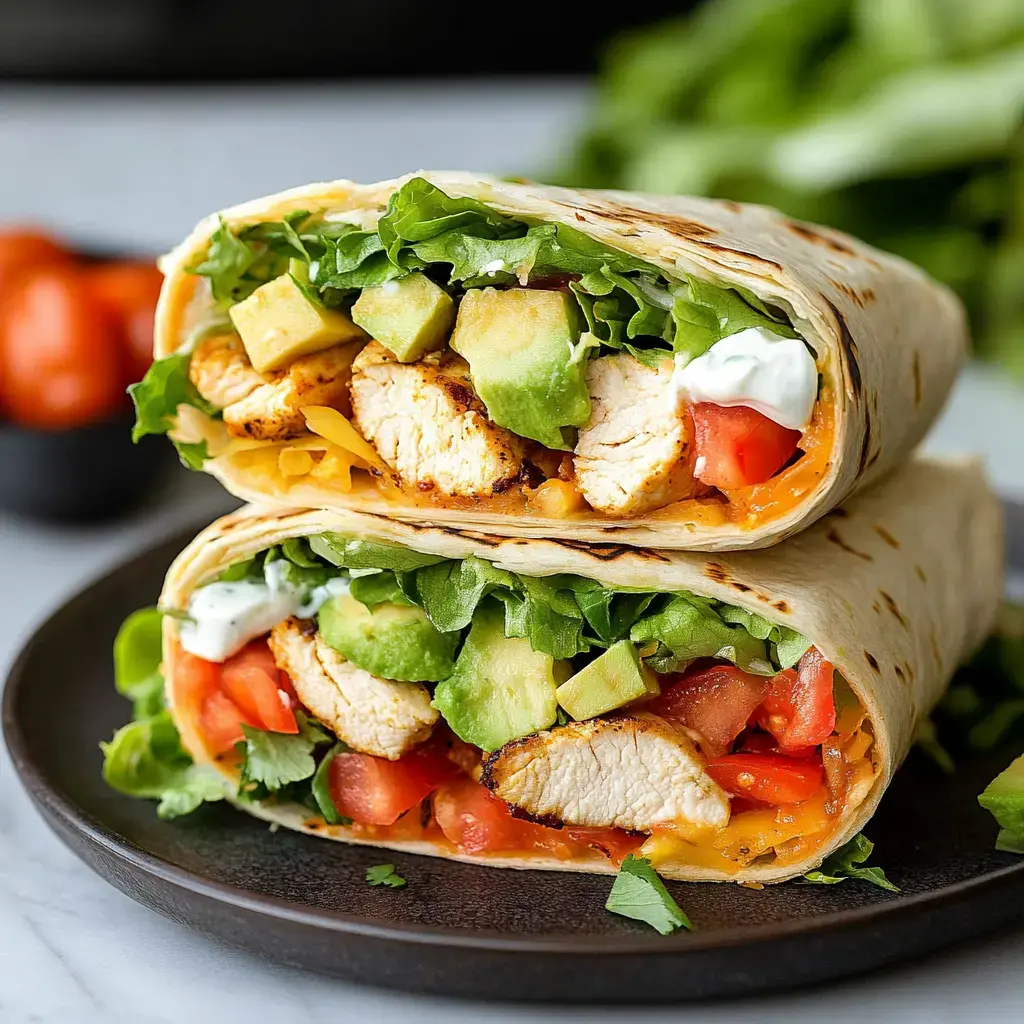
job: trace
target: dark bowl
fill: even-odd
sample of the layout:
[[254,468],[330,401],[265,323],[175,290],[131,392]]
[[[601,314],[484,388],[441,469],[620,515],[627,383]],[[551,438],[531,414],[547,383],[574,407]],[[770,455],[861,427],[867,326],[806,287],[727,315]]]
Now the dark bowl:
[[0,509],[27,517],[52,521],[83,522],[115,517],[130,511],[174,464],[173,450],[164,438],[146,437],[136,446],[131,439],[132,415],[127,411],[103,422],[63,431],[42,431],[5,423],[0,424]]

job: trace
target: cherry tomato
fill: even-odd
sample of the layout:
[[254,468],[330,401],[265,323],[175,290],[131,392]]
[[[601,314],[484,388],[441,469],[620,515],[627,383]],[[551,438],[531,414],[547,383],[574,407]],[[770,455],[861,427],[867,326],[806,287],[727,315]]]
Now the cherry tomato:
[[796,671],[786,670],[773,677],[770,691],[758,713],[758,720],[762,727],[777,738],[780,749],[787,752],[792,749],[817,746],[826,740],[834,731],[836,716],[833,689],[834,668],[813,646],[803,656]]
[[153,360],[153,339],[155,310],[163,280],[162,275],[154,264],[134,262],[112,262],[86,266],[83,271],[93,293],[102,304],[118,329],[130,382],[141,380]]
[[567,848],[567,836],[563,837],[561,831],[514,817],[506,804],[495,796],[484,786],[463,776],[442,786],[434,796],[433,804],[435,818],[445,837],[463,852],[475,854],[502,851],[530,851],[540,849],[551,851]]
[[415,750],[395,761],[360,753],[342,753],[335,756],[330,765],[329,781],[332,798],[339,813],[360,824],[371,825],[391,825],[404,813],[419,803],[445,780],[456,777],[458,768],[446,758],[430,750]]
[[644,710],[694,730],[712,746],[723,752],[746,726],[752,714],[764,700],[771,686],[768,679],[746,673],[732,665],[716,665],[705,669],[689,672],[677,681],[663,688],[660,696],[644,705]]
[[710,761],[706,767],[707,774],[726,791],[743,798],[773,805],[798,803],[807,800],[821,788],[824,782],[824,771],[821,764],[777,754],[739,753],[724,756]]
[[708,403],[698,403],[691,407],[695,430],[696,477],[703,483],[726,491],[742,488],[768,480],[783,466],[796,451],[802,433],[781,426],[749,407],[724,407]]
[[118,410],[125,402],[116,338],[104,312],[76,268],[55,265],[36,269],[12,282],[0,304],[0,408],[6,416],[25,426],[46,429],[67,429],[99,420]]
[[262,729],[273,732],[296,734],[299,730],[287,691],[282,701],[279,671],[266,641],[261,639],[253,641],[222,664],[220,676],[221,689],[245,715]]
[[18,277],[27,272],[43,266],[55,264],[70,264],[73,259],[72,254],[46,235],[35,230],[25,229],[0,231],[0,293]]

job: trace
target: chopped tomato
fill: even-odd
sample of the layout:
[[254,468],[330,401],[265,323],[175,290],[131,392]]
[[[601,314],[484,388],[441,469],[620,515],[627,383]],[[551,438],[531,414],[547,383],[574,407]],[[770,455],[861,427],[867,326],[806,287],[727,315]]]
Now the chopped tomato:
[[768,679],[746,673],[732,665],[715,665],[709,668],[687,673],[676,682],[664,687],[660,696],[644,705],[644,710],[694,730],[712,746],[723,752],[746,726],[752,714],[765,698],[770,686]]
[[73,258],[70,252],[49,237],[36,230],[24,229],[0,231],[0,291],[24,273],[42,266],[71,262]]
[[495,796],[483,785],[464,776],[445,785],[436,792],[433,802],[435,818],[445,837],[463,852],[475,854],[502,851],[558,850],[565,847],[566,841],[559,830],[514,817],[506,804]]
[[153,339],[155,310],[163,279],[157,267],[151,263],[122,261],[102,263],[82,268],[93,295],[101,302],[117,329],[124,354],[129,382],[140,380],[145,374],[153,358]]
[[235,744],[244,739],[242,724],[258,727],[258,723],[254,721],[220,690],[216,690],[205,698],[202,702],[200,714],[200,725],[203,736],[210,750],[216,754],[225,753],[233,748]]
[[695,430],[696,477],[703,483],[727,492],[767,481],[787,462],[796,451],[802,433],[781,426],[755,410],[744,406],[726,407],[699,402],[691,407]]
[[618,867],[628,854],[635,854],[647,839],[647,835],[637,835],[618,828],[605,828],[567,827],[565,832],[573,842],[599,851]]
[[95,299],[77,268],[56,265],[40,267],[14,281],[6,290],[0,305],[0,411],[16,423],[40,429],[65,429],[81,426],[108,416],[124,405],[123,378],[115,334],[100,303]]
[[824,784],[824,772],[822,764],[776,754],[738,753],[711,760],[706,767],[707,774],[726,791],[746,799],[773,805],[800,803],[812,797]]
[[836,712],[833,691],[834,667],[813,646],[803,656],[796,671],[786,670],[773,677],[771,689],[758,714],[760,725],[777,738],[781,750],[787,751],[820,745],[831,735],[835,727]]
[[339,753],[330,764],[330,791],[338,812],[357,823],[367,825],[391,825],[405,812],[419,803],[442,783],[458,774],[458,769],[446,758],[430,750],[420,749],[407,754],[395,761],[360,753]]
[[[752,730],[741,736],[735,748],[736,752],[761,753],[779,753],[779,742],[767,732]],[[817,756],[817,747],[805,747],[801,748],[785,749],[786,756],[802,759],[809,759]]]
[[300,731],[286,690],[283,699],[279,671],[266,641],[260,639],[253,641],[226,661],[221,668],[220,683],[225,694],[253,721],[262,729],[273,732],[294,734]]

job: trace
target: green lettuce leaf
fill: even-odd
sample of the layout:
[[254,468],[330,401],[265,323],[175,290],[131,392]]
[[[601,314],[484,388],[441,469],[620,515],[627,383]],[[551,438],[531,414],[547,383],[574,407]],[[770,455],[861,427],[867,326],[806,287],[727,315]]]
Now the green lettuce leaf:
[[641,646],[653,642],[659,643],[658,650],[648,660],[651,667],[660,672],[670,671],[687,661],[702,657],[718,657],[732,662],[745,671],[765,675],[774,674],[775,669],[770,663],[765,641],[751,635],[743,626],[726,623],[710,601],[688,594],[674,594],[657,610],[639,619],[630,630],[630,639]]
[[670,894],[648,860],[630,854],[623,860],[606,903],[606,909],[612,913],[646,923],[663,935],[669,934],[681,928],[692,931],[693,926],[689,919]]
[[576,577],[558,576],[536,578],[517,576],[518,591],[497,589],[492,593],[505,604],[505,632],[508,637],[526,637],[535,651],[548,654],[557,660],[565,660],[590,650],[590,644],[583,636],[584,618],[571,588]]
[[1024,853],[1024,754],[1014,761],[990,783],[978,799],[979,804],[991,813],[1000,827],[995,848],[1006,852]]
[[[202,397],[190,380],[188,370],[190,357],[188,353],[180,353],[152,363],[142,381],[131,385],[128,389],[136,410],[136,421],[131,435],[134,442],[149,434],[163,434],[173,427],[179,405],[189,405],[210,416],[216,415],[218,409]],[[194,446],[189,448],[189,457],[195,458],[199,451]]]
[[856,836],[824,861],[820,869],[809,872],[802,877],[805,882],[815,884],[837,884],[849,878],[856,878],[893,892],[900,892],[899,888],[889,881],[881,868],[861,866],[871,856],[874,846],[862,833]]
[[348,752],[350,748],[344,743],[339,741],[326,753],[317,767],[312,779],[312,794],[321,813],[327,823],[333,825],[347,825],[352,824],[352,819],[341,815],[338,811],[330,791],[330,766],[336,756],[340,753]]
[[472,557],[459,561],[444,561],[416,572],[406,593],[422,608],[438,630],[448,632],[462,629],[469,625],[476,607],[483,598],[499,588],[516,593],[516,578],[514,574],[497,568],[485,561]]
[[317,767],[312,753],[317,746],[333,742],[333,738],[299,711],[296,716],[299,727],[299,734],[273,733],[243,724],[244,743],[240,744],[244,756],[239,787],[239,793],[260,799],[265,792],[274,793],[289,783],[300,782],[314,776]]
[[228,792],[225,780],[211,768],[195,765],[181,745],[179,736],[168,711],[164,710],[146,719],[134,722],[119,729],[108,743],[99,744],[104,755],[103,776],[109,786],[129,796],[159,800],[157,812],[161,818],[172,818],[189,813],[205,802],[222,800]]
[[760,615],[732,605],[721,605],[717,609],[719,615],[726,623],[742,625],[752,636],[770,643],[771,660],[783,670],[795,666],[803,655],[812,645],[809,639],[789,627],[773,624]]
[[351,569],[388,569],[398,572],[404,572],[446,561],[443,557],[417,552],[396,544],[348,538],[336,533],[327,532],[308,538],[310,548],[315,554],[334,565]]
[[179,456],[180,461],[185,468],[196,471],[201,470],[205,461],[210,457],[207,442],[203,440],[196,442],[183,442],[172,438],[172,443]]
[[413,604],[404,593],[394,572],[386,570],[378,573],[358,577],[352,580],[350,586],[350,595],[370,609],[382,604],[387,603],[405,605]]
[[162,614],[155,606],[134,611],[124,622],[115,637],[113,649],[115,684],[118,693],[133,701],[133,720],[153,717],[165,708],[164,681],[160,671],[162,656]]

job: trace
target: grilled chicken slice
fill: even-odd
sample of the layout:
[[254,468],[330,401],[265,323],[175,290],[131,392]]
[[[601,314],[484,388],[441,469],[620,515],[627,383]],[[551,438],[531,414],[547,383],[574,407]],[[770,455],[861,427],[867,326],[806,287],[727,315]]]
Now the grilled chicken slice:
[[485,408],[472,389],[466,361],[451,351],[403,365],[377,342],[369,343],[354,362],[351,386],[353,417],[360,431],[376,448],[382,459],[399,474],[403,482],[422,491],[437,489],[446,495],[472,497],[486,496],[506,490],[521,474],[524,442],[487,418]]
[[348,661],[296,618],[290,618],[274,627],[270,635],[269,644],[277,665],[288,674],[301,703],[354,750],[395,760],[428,738],[439,714],[432,706],[429,692],[419,683],[393,681],[376,677]]
[[719,827],[727,824],[731,812],[727,795],[704,771],[704,762],[691,740],[660,719],[643,714],[571,724],[510,742],[485,760],[482,781],[500,798],[536,820],[591,827],[614,827],[643,831],[679,823]]
[[255,390],[265,384],[267,379],[252,367],[241,339],[235,333],[209,337],[196,346],[189,361],[189,376],[200,395],[219,409],[225,408],[248,397]]
[[348,388],[351,378],[351,367],[359,348],[358,344],[344,344],[296,359],[287,369],[266,375],[263,383],[242,399],[224,408],[223,419],[231,436],[264,441],[282,441],[302,435],[307,431],[302,409],[308,406],[330,406],[348,412]]
[[607,514],[620,516],[643,513],[692,495],[695,486],[689,457],[692,429],[680,405],[672,380],[672,361],[668,358],[657,368],[648,367],[626,352],[594,359],[587,369],[587,383],[592,403],[591,419],[579,432],[574,461],[577,485],[591,506]]

